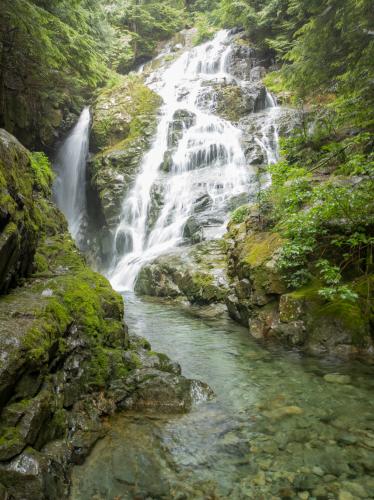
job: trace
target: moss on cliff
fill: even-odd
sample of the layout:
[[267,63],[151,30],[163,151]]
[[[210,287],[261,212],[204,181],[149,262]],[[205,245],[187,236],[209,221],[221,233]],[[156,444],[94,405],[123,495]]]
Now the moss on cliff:
[[149,133],[149,129],[155,127],[157,113],[161,100],[159,96],[144,85],[141,77],[132,75],[131,76],[123,77],[117,85],[105,89],[100,92],[94,105],[93,115],[92,138],[92,145],[94,149],[109,152],[116,149],[123,149],[128,145],[138,139],[142,139]]
[[44,226],[46,219],[44,215],[49,202],[44,198],[50,194],[52,175],[52,171],[47,158],[41,153],[30,154],[15,138],[3,130],[0,130],[0,294],[5,292],[18,283],[20,279],[30,274],[40,231],[44,231]]
[[250,234],[245,240],[241,254],[243,263],[248,264],[253,267],[262,266],[267,260],[271,259],[275,251],[281,248],[283,241],[279,233],[265,232],[258,233]]
[[119,83],[100,92],[93,107],[93,122],[91,138],[91,146],[96,153],[89,165],[89,173],[92,187],[107,229],[112,228],[117,224],[122,205],[123,198],[135,179],[141,159],[149,145],[157,125],[157,115],[161,100],[159,96],[147,87],[139,76],[130,75],[121,79]]

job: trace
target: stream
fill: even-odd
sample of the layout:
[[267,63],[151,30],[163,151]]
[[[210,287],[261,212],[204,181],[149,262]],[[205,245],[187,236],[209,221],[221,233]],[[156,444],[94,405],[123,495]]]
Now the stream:
[[[255,164],[270,165],[278,160],[278,125],[284,112],[261,84],[261,70],[254,59],[248,59],[251,49],[233,45],[230,32],[222,31],[211,41],[184,52],[169,65],[150,75],[146,83],[161,95],[163,101],[158,128],[151,148],[144,157],[132,189],[124,196],[122,212],[114,237],[112,265],[107,274],[115,288],[124,293],[126,318],[130,332],[147,338],[155,351],[165,353],[180,364],[184,375],[208,383],[216,394],[210,401],[196,399],[191,413],[180,415],[122,413],[107,420],[107,436],[97,443],[87,461],[73,470],[71,500],[180,499],[248,499],[263,500],[284,498],[349,500],[374,498],[374,388],[373,367],[358,361],[346,362],[331,357],[318,359],[272,344],[262,344],[249,337],[248,330],[224,317],[205,319],[175,305],[139,298],[132,292],[138,274],[143,265],[185,243],[184,229],[192,216],[200,224],[206,239],[217,238],[224,232],[230,211],[249,200],[254,188]],[[58,176],[55,186],[57,202],[67,217],[71,233],[78,242],[85,214],[85,188],[87,145],[89,135],[90,113],[87,107],[57,155],[56,169]],[[217,95],[236,94],[250,110],[239,126],[220,116],[217,110]],[[155,192],[163,202],[154,208]]]
[[98,443],[84,465],[74,467],[72,500],[103,499],[218,499],[320,498],[346,500],[360,498],[374,498],[374,433],[373,368],[358,361],[349,363],[330,358],[318,359],[304,356],[294,350],[287,350],[277,345],[262,345],[249,337],[247,330],[226,319],[204,319],[196,317],[172,305],[140,299],[128,292],[126,299],[126,317],[131,332],[145,336],[151,343],[154,350],[164,352],[181,364],[184,375],[208,382],[216,396],[208,402],[197,402],[190,413],[180,416],[121,414],[108,421],[108,435]]

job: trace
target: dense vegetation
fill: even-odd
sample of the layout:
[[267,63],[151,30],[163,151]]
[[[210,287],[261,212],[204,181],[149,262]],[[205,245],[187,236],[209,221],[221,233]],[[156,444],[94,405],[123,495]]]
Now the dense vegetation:
[[140,2],[136,0],[35,0],[2,0],[0,14],[0,126],[15,134],[25,145],[33,147],[46,147],[54,142],[58,130],[69,127],[74,118],[95,89],[113,77],[113,72],[124,73],[155,54],[158,41],[165,39],[189,23],[184,0],[149,0]]

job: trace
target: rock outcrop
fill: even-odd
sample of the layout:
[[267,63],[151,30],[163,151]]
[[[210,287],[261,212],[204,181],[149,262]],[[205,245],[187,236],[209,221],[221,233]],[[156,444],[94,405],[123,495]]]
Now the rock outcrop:
[[[69,491],[69,469],[72,464],[81,463],[97,440],[103,436],[102,416],[111,414],[118,408],[166,412],[180,412],[190,409],[197,384],[208,397],[211,392],[206,385],[183,378],[180,367],[163,355],[153,352],[145,339],[129,336],[124,321],[123,298],[113,291],[106,279],[90,270],[68,234],[65,219],[49,199],[51,172],[46,157],[32,155],[11,136],[0,131],[0,163],[2,206],[2,239],[5,243],[4,256],[13,256],[1,272],[2,292],[9,291],[7,295],[0,295],[0,497],[19,499],[67,498]],[[12,234],[16,244],[12,246],[8,234]]]
[[359,303],[352,303],[345,301],[326,302],[318,293],[320,283],[312,281],[308,286],[294,291],[288,289],[278,265],[278,261],[284,240],[271,228],[264,228],[258,209],[254,206],[248,208],[247,214],[242,222],[231,222],[226,237],[228,253],[228,272],[231,279],[231,286],[226,302],[229,313],[232,318],[248,327],[251,335],[259,339],[272,338],[291,346],[296,346],[312,354],[330,353],[344,355],[372,352],[373,344],[370,334],[370,319],[365,313],[364,309],[365,298],[359,282],[353,283],[354,288],[360,297]]
[[41,207],[34,203],[34,199],[42,188],[38,176],[43,174],[26,149],[11,135],[4,130],[0,130],[0,294],[6,292],[15,285],[32,270],[33,263],[41,221]]
[[[98,96],[93,106],[93,120],[90,145],[90,149],[93,153],[88,165],[90,191],[89,196],[92,201],[88,206],[95,206],[96,213],[91,215],[90,219],[98,222],[91,230],[89,237],[91,239],[90,252],[95,252],[95,259],[99,261],[108,258],[111,250],[111,236],[119,221],[123,200],[131,187],[138,172],[141,160],[150,143],[157,124],[157,115],[161,100],[159,96],[144,85],[141,78],[137,76],[129,76],[123,78],[120,83],[101,92]],[[100,248],[99,253],[95,248]]]

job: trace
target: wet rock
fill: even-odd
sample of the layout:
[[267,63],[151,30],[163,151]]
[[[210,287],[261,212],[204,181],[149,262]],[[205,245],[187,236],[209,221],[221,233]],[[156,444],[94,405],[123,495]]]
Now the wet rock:
[[172,254],[161,256],[149,264],[145,265],[139,274],[135,289],[138,293],[151,296],[175,298],[184,296],[193,304],[206,305],[212,303],[224,302],[228,292],[228,286],[223,249],[219,241],[207,241],[190,248],[177,250]]
[[169,125],[168,134],[168,148],[175,148],[183,135],[184,131],[192,127],[196,122],[196,115],[188,110],[182,109],[175,112]]
[[201,242],[203,238],[202,229],[201,225],[196,217],[192,216],[187,219],[187,220],[184,227],[183,233],[183,237],[191,241],[191,243],[197,243]]
[[207,194],[204,193],[203,195],[199,197],[194,201],[193,208],[195,213],[197,213],[205,211],[205,210],[210,208],[213,202],[212,198]]
[[233,41],[232,49],[227,62],[228,70],[231,74],[239,79],[249,81],[256,81],[263,71],[261,63],[263,58],[261,53],[257,50],[246,40],[239,34]]
[[[105,238],[110,238],[109,247],[112,248],[112,236],[108,230],[113,230],[118,224],[124,197],[134,183],[142,158],[150,143],[157,124],[157,115],[161,100],[159,96],[142,83],[141,79],[136,77],[126,77],[116,86],[104,89],[97,98],[93,106],[93,117],[90,147],[95,154],[91,157],[88,166],[89,188],[89,197],[93,201],[87,205],[92,212],[88,214],[91,222],[87,230],[87,238],[90,242],[86,251],[104,262],[109,259],[108,252],[102,243]],[[99,244],[100,252],[96,249]]]
[[36,249],[39,227],[38,213],[34,206],[38,188],[34,182],[33,171],[29,152],[11,134],[0,128],[0,188],[1,192],[0,203],[1,207],[0,214],[0,294],[6,293],[9,289],[17,285],[20,279],[30,274]]
[[128,384],[136,384],[136,391],[123,403],[124,409],[145,410],[150,412],[177,413],[188,411],[191,407],[193,402],[193,397],[196,392],[200,392],[208,397],[213,393],[207,385],[200,382],[189,380],[181,376],[171,373],[160,372],[159,370],[151,369],[140,369],[135,371],[131,378],[128,380]]
[[64,498],[66,494],[65,479],[62,469],[59,464],[49,459],[42,454],[36,451],[31,448],[27,448],[23,453],[14,459],[7,465],[0,465],[0,481],[6,489],[7,493],[17,500],[25,499],[32,500],[39,500],[43,498]]
[[229,84],[218,87],[214,87],[216,92],[216,112],[221,116],[231,121],[236,122],[242,117],[260,110],[264,109],[266,105],[266,90],[263,84],[259,82],[255,84],[243,86]]
[[287,136],[297,123],[297,114],[294,109],[281,108],[277,108],[276,114],[272,113],[270,120],[269,118],[270,108],[267,108],[268,104],[266,99],[263,104],[263,108],[252,114],[242,116],[237,124],[242,131],[242,144],[248,163],[252,165],[267,165],[269,159],[266,152],[254,138],[261,137],[264,133],[268,136],[270,141],[268,145],[273,151],[276,151],[275,134],[276,131],[283,136]]

